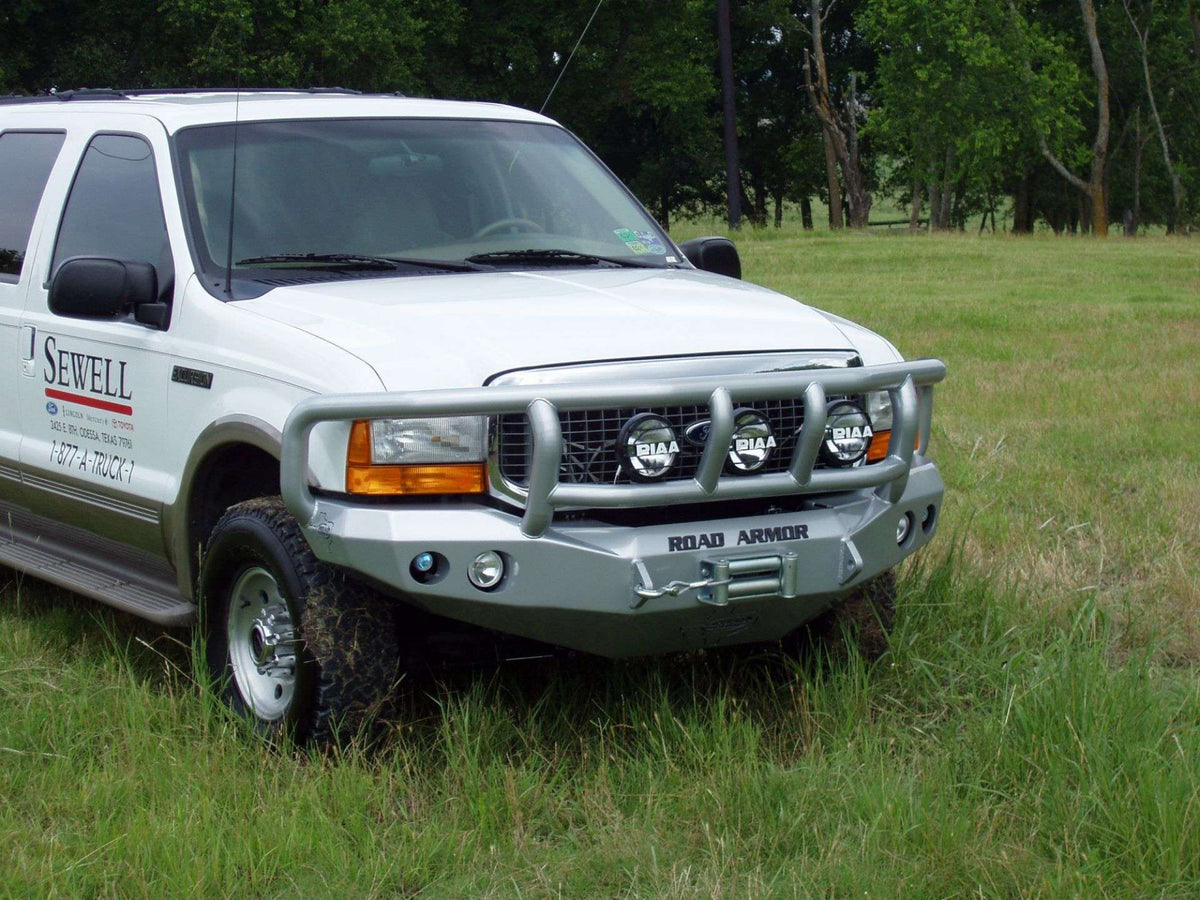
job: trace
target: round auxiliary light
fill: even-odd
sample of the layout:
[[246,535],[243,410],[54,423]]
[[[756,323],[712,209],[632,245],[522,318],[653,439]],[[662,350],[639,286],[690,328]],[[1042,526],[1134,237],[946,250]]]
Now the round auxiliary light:
[[848,401],[835,401],[828,409],[826,430],[819,454],[827,466],[846,467],[856,464],[866,456],[872,441],[873,433],[869,417],[865,411],[855,403]]
[[728,455],[728,460],[734,471],[741,473],[752,473],[762,469],[778,445],[770,423],[766,416],[756,410],[750,409],[741,409],[734,412],[735,430]]
[[897,527],[896,537],[898,545],[902,545],[907,539],[912,529],[913,520],[911,514],[906,513],[898,520]]
[[472,585],[481,590],[490,590],[496,587],[503,578],[505,570],[503,558],[497,553],[493,551],[485,551],[476,556],[468,568],[468,578]]
[[676,434],[668,422],[657,415],[646,413],[635,416],[626,422],[619,433],[616,449],[625,469],[634,481],[651,481],[666,475],[678,456],[680,449]]
[[431,572],[437,563],[433,554],[429,552],[424,552],[417,555],[412,561],[411,565],[414,571],[424,574]]

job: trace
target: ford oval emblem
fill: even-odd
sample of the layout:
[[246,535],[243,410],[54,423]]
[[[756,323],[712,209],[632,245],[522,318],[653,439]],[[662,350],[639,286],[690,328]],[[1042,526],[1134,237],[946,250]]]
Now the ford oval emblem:
[[58,411],[57,405],[53,401],[49,401],[45,404],[45,408],[48,414],[52,416],[57,415]]

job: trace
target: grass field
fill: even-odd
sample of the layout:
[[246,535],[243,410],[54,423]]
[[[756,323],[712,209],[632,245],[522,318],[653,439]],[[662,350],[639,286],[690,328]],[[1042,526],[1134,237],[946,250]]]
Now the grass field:
[[463,677],[406,698],[406,717],[380,754],[315,758],[263,749],[191,677],[189,652],[176,638],[9,573],[0,608],[0,893],[14,896],[475,897],[1196,897],[1200,890],[1200,248],[1195,241],[767,233],[740,236],[746,276],[883,331],[909,356],[939,355],[951,371],[937,395],[933,449],[949,488],[938,542],[905,571],[893,650],[871,666],[839,647],[794,668],[737,653],[630,663],[540,664]]

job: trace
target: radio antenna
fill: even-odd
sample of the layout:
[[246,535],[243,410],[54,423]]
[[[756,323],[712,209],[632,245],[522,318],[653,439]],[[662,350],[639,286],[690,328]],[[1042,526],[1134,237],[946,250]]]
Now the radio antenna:
[[550,100],[563,77],[581,43],[591,26],[604,1],[605,0],[598,0],[598,1],[592,13],[569,55],[562,67],[539,111],[539,115],[544,112]]
[[238,69],[235,93],[235,119],[233,129],[232,164],[230,205],[230,209],[227,242],[227,260],[225,286],[225,294],[231,297],[231,285],[233,261],[234,239],[235,205],[237,177],[238,142],[240,114],[240,94],[242,79],[242,46],[239,50]]

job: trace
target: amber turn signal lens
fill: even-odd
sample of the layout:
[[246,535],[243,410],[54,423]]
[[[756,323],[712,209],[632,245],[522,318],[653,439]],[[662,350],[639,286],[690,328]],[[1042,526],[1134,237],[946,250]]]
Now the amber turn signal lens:
[[368,466],[372,465],[371,448],[372,438],[369,420],[355,420],[352,425],[348,444],[347,461],[348,466]]
[[[872,463],[880,461],[886,458],[891,434],[891,430],[884,430],[875,432],[866,457],[867,463]],[[919,434],[914,441],[914,450],[918,449],[920,444]]]
[[373,465],[371,459],[371,428],[368,420],[357,420],[352,425],[347,450],[346,489],[349,494],[370,495],[435,495],[483,493],[486,489],[486,465],[481,463],[432,465],[428,464],[404,465]]
[[348,465],[346,471],[346,489],[348,493],[364,495],[433,495],[484,493],[486,484],[486,466],[480,463],[443,465],[398,465],[370,466]]

